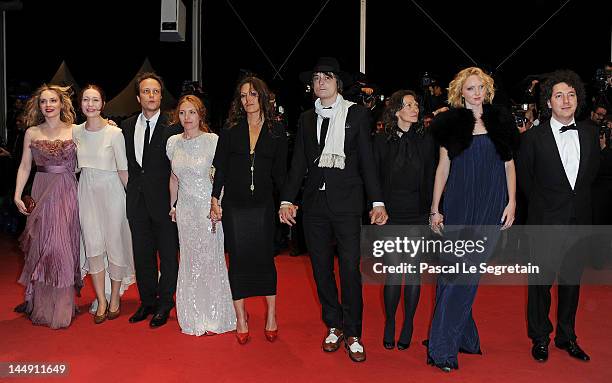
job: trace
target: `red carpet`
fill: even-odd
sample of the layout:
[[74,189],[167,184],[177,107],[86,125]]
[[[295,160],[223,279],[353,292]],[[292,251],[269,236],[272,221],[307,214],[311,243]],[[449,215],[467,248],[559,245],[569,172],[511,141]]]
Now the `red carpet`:
[[[131,287],[124,297],[121,318],[95,326],[87,308],[94,296],[89,279],[78,301],[82,312],[68,329],[56,330],[34,326],[24,317],[12,312],[13,307],[22,301],[23,288],[16,283],[22,263],[15,241],[5,236],[0,236],[0,362],[63,362],[69,364],[69,374],[63,377],[49,377],[43,380],[86,382],[191,382],[315,382],[322,381],[345,382],[497,382],[612,382],[612,369],[608,366],[612,361],[612,286],[586,286],[582,289],[577,325],[580,344],[591,356],[592,361],[585,363],[572,359],[563,351],[551,347],[549,361],[541,365],[531,359],[525,319],[526,287],[481,286],[474,307],[474,315],[480,332],[483,356],[459,355],[460,369],[448,375],[425,364],[425,348],[419,344],[426,336],[432,308],[433,285],[424,286],[415,321],[415,331],[411,347],[404,351],[386,351],[382,345],[383,315],[381,286],[364,286],[364,337],[367,353],[367,361],[358,365],[350,361],[344,350],[325,355],[319,348],[325,329],[321,320],[308,258],[282,255],[276,258],[278,273],[278,305],[279,339],[272,345],[263,338],[264,301],[257,297],[247,301],[250,320],[251,339],[246,346],[239,346],[233,334],[197,338],[181,334],[174,311],[168,324],[160,329],[151,330],[146,322],[130,325],[127,320],[138,306],[136,286]],[[6,379],[0,380],[25,382],[31,379]]]

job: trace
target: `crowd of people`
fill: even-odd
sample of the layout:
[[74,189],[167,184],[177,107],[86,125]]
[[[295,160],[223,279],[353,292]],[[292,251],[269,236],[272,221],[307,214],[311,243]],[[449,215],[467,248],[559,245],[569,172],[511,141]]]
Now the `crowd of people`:
[[[45,84],[32,95],[26,106],[23,148],[13,201],[28,220],[20,241],[26,259],[19,282],[25,286],[25,301],[15,309],[26,314],[33,323],[56,328],[67,328],[76,314],[75,294],[82,288],[84,274],[90,274],[96,298],[91,307],[95,325],[120,317],[122,291],[136,281],[141,305],[128,319],[132,324],[149,319],[150,328],[164,326],[174,306],[182,333],[200,336],[234,331],[238,342],[245,345],[250,339],[246,298],[260,296],[267,302],[264,338],[273,343],[278,337],[276,306],[277,284],[274,241],[276,222],[294,226],[299,210],[325,328],[321,349],[331,353],[344,346],[352,362],[367,360],[362,335],[363,298],[360,265],[360,234],[364,209],[371,225],[422,225],[439,234],[446,225],[498,226],[501,231],[513,226],[517,212],[517,195],[522,191],[528,202],[527,223],[543,225],[592,224],[592,190],[610,203],[611,166],[599,165],[610,158],[609,137],[588,121],[575,121],[587,99],[581,79],[573,72],[564,69],[549,74],[541,86],[540,115],[519,128],[508,108],[491,104],[495,96],[494,78],[475,66],[461,70],[449,84],[447,101],[426,120],[416,92],[398,89],[387,101],[381,119],[383,129],[372,137],[373,121],[368,108],[343,98],[342,91],[350,80],[335,58],[322,57],[299,77],[314,90],[313,108],[301,114],[289,162],[287,134],[270,101],[273,96],[264,81],[249,74],[237,84],[225,124],[218,136],[210,131],[205,105],[196,95],[183,95],[169,117],[160,112],[163,80],[155,73],[141,73],[134,86],[142,112],[117,124],[104,118],[105,93],[98,85],[88,85],[79,93],[78,104],[87,121],[77,126],[68,88]],[[458,353],[481,354],[481,347],[472,308],[479,282],[477,275],[461,281],[438,277],[434,310],[427,345],[427,362],[447,372],[458,368]],[[411,342],[413,320],[420,296],[419,276],[388,276],[383,289],[385,321],[382,343],[385,349],[407,349]],[[558,276],[575,282],[559,285],[558,318],[555,345],[581,361],[590,359],[576,342],[575,323],[582,267],[573,263]],[[533,340],[532,357],[545,362],[553,327],[548,316],[553,272],[528,287],[528,336]],[[396,339],[396,314],[403,289],[405,314],[399,335]],[[599,126],[606,117],[607,105],[596,105],[591,116]],[[36,170],[31,196],[23,192],[33,166]],[[340,298],[333,265],[336,254],[339,262]]]

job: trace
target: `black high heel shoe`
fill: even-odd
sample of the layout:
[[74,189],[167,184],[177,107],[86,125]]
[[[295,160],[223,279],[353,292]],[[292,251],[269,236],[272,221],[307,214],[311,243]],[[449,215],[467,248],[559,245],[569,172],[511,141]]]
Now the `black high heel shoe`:
[[394,338],[395,334],[395,322],[386,320],[385,323],[384,333],[383,340],[383,344],[384,348],[388,350],[392,350],[395,346],[395,342]]
[[411,341],[412,333],[412,329],[406,329],[408,328],[404,325],[400,334],[400,336],[398,340],[397,345],[398,350],[405,350],[409,348]]
[[440,364],[434,362],[432,358],[431,358],[428,353],[427,358],[427,364],[438,368],[442,371],[446,373],[450,373],[453,369],[458,369],[458,365],[457,363],[453,364],[449,362],[447,362]]

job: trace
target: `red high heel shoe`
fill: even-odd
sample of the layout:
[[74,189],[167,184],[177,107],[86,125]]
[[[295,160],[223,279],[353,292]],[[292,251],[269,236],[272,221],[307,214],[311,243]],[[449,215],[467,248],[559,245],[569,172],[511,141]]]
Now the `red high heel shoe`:
[[277,339],[278,335],[278,329],[274,330],[267,330],[265,327],[264,329],[264,333],[265,337],[269,342],[273,342]]
[[248,331],[245,333],[238,333],[237,331],[236,336],[237,340],[240,345],[243,345],[247,343],[249,339],[249,333]]
[[278,329],[276,330],[268,330],[264,329],[264,334],[266,338],[269,342],[273,342],[277,339],[278,335]]
[[[243,345],[247,343],[249,339],[249,333],[248,329],[247,332],[243,333],[241,333],[236,330],[236,336],[237,340],[240,345]],[[246,319],[247,327],[248,325],[248,315],[247,313]]]

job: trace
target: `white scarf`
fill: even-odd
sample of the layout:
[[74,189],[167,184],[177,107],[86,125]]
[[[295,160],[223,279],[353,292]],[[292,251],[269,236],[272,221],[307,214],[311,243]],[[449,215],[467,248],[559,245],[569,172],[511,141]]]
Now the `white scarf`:
[[346,127],[346,120],[349,107],[355,103],[345,100],[342,95],[338,94],[335,102],[329,110],[323,107],[319,98],[315,102],[315,113],[323,118],[330,118],[329,125],[324,147],[321,154],[318,165],[320,167],[344,169],[346,156],[344,152],[345,131]]

